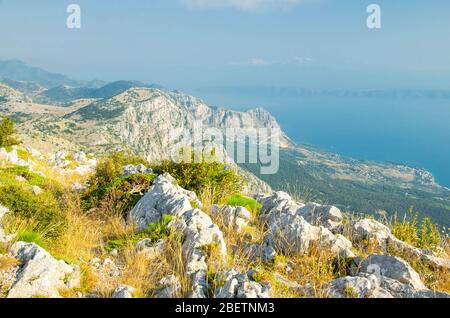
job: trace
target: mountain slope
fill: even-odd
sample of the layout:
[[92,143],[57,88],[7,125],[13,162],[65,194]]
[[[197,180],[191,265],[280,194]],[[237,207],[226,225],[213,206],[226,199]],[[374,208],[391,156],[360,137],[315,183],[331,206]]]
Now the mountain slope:
[[[169,145],[180,140],[170,138],[171,132],[180,127],[191,134],[195,125],[200,123],[205,127],[214,127],[220,129],[266,127],[281,129],[276,120],[262,108],[241,112],[208,106],[195,97],[181,93],[156,88],[140,87],[130,88],[112,97],[73,101],[66,107],[33,103],[22,94],[3,85],[3,95],[9,102],[0,104],[3,114],[11,114],[19,123],[18,128],[24,141],[43,151],[56,150],[83,150],[99,154],[120,149],[129,149],[153,162],[172,157]],[[296,145],[283,133],[281,137],[280,170],[276,175],[259,175],[260,168],[258,164],[240,165],[276,189],[282,189],[310,200],[337,205],[351,212],[382,213],[389,217],[397,213],[402,217],[412,206],[421,212],[421,216],[430,216],[436,222],[446,227],[450,226],[450,191],[436,183],[430,172],[401,165],[386,163],[359,161],[304,146]],[[104,97],[121,90],[125,86],[115,84],[104,90]]]

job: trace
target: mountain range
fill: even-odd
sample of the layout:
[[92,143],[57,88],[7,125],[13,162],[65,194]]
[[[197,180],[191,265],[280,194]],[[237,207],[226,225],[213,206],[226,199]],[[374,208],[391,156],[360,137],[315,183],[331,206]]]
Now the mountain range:
[[[144,156],[151,161],[157,161],[168,157],[168,136],[174,127],[192,130],[195,122],[200,122],[206,126],[222,129],[260,127],[281,128],[274,117],[262,108],[253,109],[242,112],[211,106],[197,98],[178,91],[173,91],[154,84],[147,84],[136,81],[120,81],[109,83],[98,81],[85,82],[73,80],[66,76],[31,67],[19,61],[0,61],[0,114],[11,116],[17,124],[17,131],[24,142],[42,151],[65,150],[73,151],[82,150],[92,153],[101,154],[119,149],[127,149]],[[432,174],[425,170],[391,163],[362,161],[322,151],[313,147],[294,143],[286,134],[281,133],[280,171],[273,175],[260,175],[260,164],[241,164],[240,168],[254,184],[267,190],[269,185],[274,189],[285,190],[304,200],[332,204],[350,212],[376,214],[389,218],[396,214],[402,217],[411,207],[443,226],[450,227],[450,190],[436,183]]]

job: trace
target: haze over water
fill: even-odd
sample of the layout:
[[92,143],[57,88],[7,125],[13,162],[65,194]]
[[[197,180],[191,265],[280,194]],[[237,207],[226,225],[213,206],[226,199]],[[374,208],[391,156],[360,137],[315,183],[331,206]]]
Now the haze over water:
[[242,110],[258,106],[264,107],[274,115],[284,130],[295,142],[315,146],[321,149],[358,159],[401,163],[431,171],[441,185],[450,187],[450,100],[445,98],[425,98],[350,97],[334,96],[258,96],[241,90],[237,93],[202,92],[196,92],[207,102],[214,105],[221,105]]

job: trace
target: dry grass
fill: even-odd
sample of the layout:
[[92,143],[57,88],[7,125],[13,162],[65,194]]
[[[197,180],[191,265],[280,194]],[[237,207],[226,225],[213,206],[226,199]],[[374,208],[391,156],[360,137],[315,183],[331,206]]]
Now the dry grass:
[[19,265],[19,261],[16,259],[12,257],[4,255],[0,255],[0,270],[7,270],[15,266]]

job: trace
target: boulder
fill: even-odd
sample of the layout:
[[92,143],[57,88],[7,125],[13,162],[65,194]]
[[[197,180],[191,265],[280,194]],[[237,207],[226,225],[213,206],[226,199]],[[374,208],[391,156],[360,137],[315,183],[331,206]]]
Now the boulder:
[[405,261],[401,258],[387,255],[372,254],[358,264],[359,272],[379,275],[393,279],[401,283],[411,285],[416,290],[426,290],[427,288],[420,278],[419,274]]
[[335,235],[329,230],[321,226],[314,226],[305,221],[303,217],[286,213],[282,213],[276,218],[272,218],[272,223],[268,224],[268,235],[266,239],[273,244],[274,248],[287,253],[304,253],[313,245],[320,249],[325,248],[329,249],[337,255],[346,257],[354,255],[350,250],[352,246],[351,242],[341,235]]
[[[270,196],[265,198],[259,199],[262,205],[261,214],[261,219],[267,228],[267,232],[265,241],[272,245],[275,249],[285,253],[301,253],[306,252],[313,244],[319,248],[328,248],[334,253],[339,256],[351,257],[355,255],[351,252],[352,243],[341,235],[335,235],[328,228],[334,229],[340,226],[343,217],[339,209],[331,206],[323,206],[313,203],[306,205],[295,202],[286,192],[275,192]],[[324,224],[317,226],[313,225],[306,220],[305,217],[318,224]]]
[[375,275],[369,275],[367,276],[350,276],[339,278],[333,281],[328,285],[327,290],[328,297],[333,298],[370,298],[379,287],[380,283],[378,279]]
[[146,256],[146,258],[150,259],[154,259],[161,255],[164,251],[166,245],[164,240],[160,239],[155,244],[152,240],[148,239],[146,239],[139,241],[136,245],[136,249],[142,254]]
[[217,205],[213,205],[212,209],[212,213],[220,218],[225,226],[232,228],[236,231],[239,232],[248,225],[252,217],[251,213],[244,207],[235,207],[227,205],[220,207]]
[[391,230],[386,226],[377,221],[370,219],[363,219],[352,223],[352,240],[357,243],[370,240],[374,241],[380,248],[385,249],[387,239],[392,236]]
[[173,183],[173,178],[169,175],[160,175],[155,179],[152,187],[137,204],[130,213],[130,219],[137,225],[138,230],[142,230],[152,223],[159,221],[164,214],[174,216],[178,216],[187,211],[192,210],[191,202],[195,202],[198,206],[202,206],[196,195],[192,192],[183,189]]
[[31,186],[31,190],[34,195],[38,195],[42,193],[43,191],[39,186],[33,185]]
[[74,154],[74,160],[80,163],[85,163],[88,159],[86,154],[84,153],[86,152],[81,151]]
[[174,274],[166,276],[160,280],[158,284],[160,289],[157,293],[156,292],[155,298],[174,298],[178,296],[181,291],[181,284],[179,280]]
[[6,235],[2,227],[2,220],[7,213],[9,213],[9,209],[0,204],[0,243],[6,243],[12,240],[13,236],[11,235]]
[[376,243],[381,251],[387,251],[388,248],[407,255],[414,259],[423,261],[432,267],[443,269],[450,269],[450,258],[446,255],[443,257],[438,257],[434,252],[417,248],[410,245],[398,239],[392,234],[390,229],[386,226],[377,221],[370,219],[363,219],[352,223],[352,239],[354,243],[361,243],[369,240]]
[[118,287],[117,287],[113,293],[112,297],[110,298],[133,298],[133,294],[135,293],[135,288],[132,287],[127,285],[122,285]]
[[255,281],[246,273],[240,273],[234,270],[231,270],[218,274],[217,281],[222,284],[216,288],[214,295],[215,298],[270,298],[270,290],[269,286],[264,286],[259,283]]
[[33,243],[17,242],[11,247],[10,252],[22,264],[14,282],[8,292],[8,298],[55,297],[60,297],[58,290],[65,288],[70,289],[79,286],[79,270],[69,265],[61,260],[57,260],[50,255],[47,251]]
[[322,205],[315,203],[307,203],[304,207],[300,208],[297,214],[303,217],[305,220],[313,225],[322,226],[332,231],[337,230],[342,223],[343,219],[343,215],[341,211],[336,207],[328,205]]

